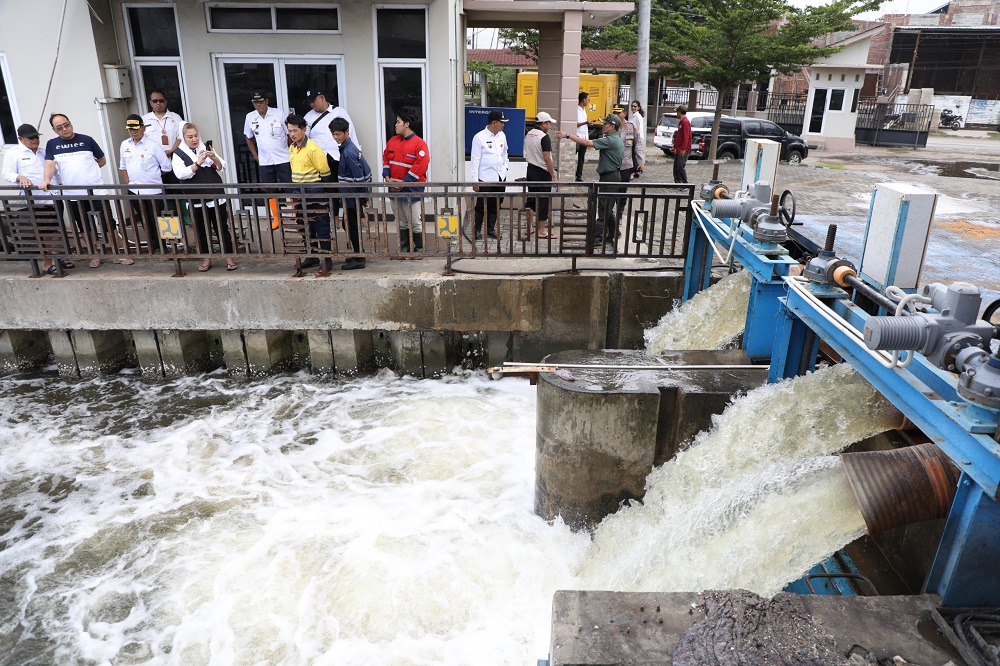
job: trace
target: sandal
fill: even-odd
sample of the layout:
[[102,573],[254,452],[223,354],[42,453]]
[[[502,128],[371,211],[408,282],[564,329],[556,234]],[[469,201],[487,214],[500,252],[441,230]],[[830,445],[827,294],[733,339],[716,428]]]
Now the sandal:
[[197,267],[198,272],[207,272],[212,268],[211,264],[206,265],[202,264]]
[[233,271],[238,270],[239,266],[235,264],[227,264],[226,269],[228,271]]
[[123,257],[125,258],[116,259],[114,263],[122,265],[133,265],[135,260],[129,257]]
[[61,260],[61,263],[64,269],[72,269],[76,267],[74,263],[70,261],[66,260]]
[[43,274],[54,275],[58,274],[57,273],[57,269],[55,265],[53,265],[43,270]]
[[101,266],[102,264],[102,260],[100,259],[93,259],[88,264],[89,268],[97,268]]
[[554,233],[542,232],[537,233],[537,238],[542,239],[557,239],[558,235]]

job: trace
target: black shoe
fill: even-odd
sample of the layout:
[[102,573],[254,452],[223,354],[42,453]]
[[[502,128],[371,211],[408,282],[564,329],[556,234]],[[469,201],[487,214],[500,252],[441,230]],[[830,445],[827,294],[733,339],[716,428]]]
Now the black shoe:
[[365,268],[366,262],[365,258],[350,258],[341,267],[342,270],[352,270],[361,269]]
[[320,265],[320,259],[315,257],[311,257],[305,259],[300,262],[300,267],[303,269],[315,267]]
[[584,182],[582,178],[575,178],[575,181],[573,182]]
[[497,234],[496,230],[488,230],[487,234],[490,238],[497,239]]
[[483,239],[483,235],[481,232],[477,232],[475,235],[475,240],[481,240]]

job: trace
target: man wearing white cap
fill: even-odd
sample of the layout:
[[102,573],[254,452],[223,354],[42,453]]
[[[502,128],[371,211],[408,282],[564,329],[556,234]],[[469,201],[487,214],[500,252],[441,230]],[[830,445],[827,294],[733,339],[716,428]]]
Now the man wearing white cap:
[[482,240],[482,226],[485,208],[487,223],[487,235],[492,238],[497,238],[496,226],[499,206],[499,198],[490,194],[501,193],[506,189],[503,183],[506,179],[509,163],[507,138],[503,131],[504,124],[509,120],[503,116],[503,111],[493,110],[488,113],[488,125],[472,138],[470,177],[481,183],[500,183],[491,185],[476,185],[473,190],[487,196],[477,197],[475,205],[475,239]]
[[[130,114],[126,120],[126,129],[130,137],[121,143],[119,167],[123,183],[130,186],[128,191],[139,196],[129,199],[129,205],[134,222],[142,224],[146,229],[148,245],[151,253],[158,243],[158,235],[156,217],[163,208],[163,200],[147,196],[162,194],[163,172],[172,172],[172,166],[165,153],[161,143],[156,142],[145,133],[146,124],[143,118],[137,114]],[[134,261],[127,257],[119,261],[128,265]]]
[[[551,182],[557,180],[551,153],[552,149],[551,138],[548,133],[553,122],[557,122],[546,112],[542,111],[537,114],[536,127],[527,133],[525,137],[524,151],[527,164],[526,179],[530,182]],[[526,204],[528,221],[527,234],[529,238],[532,232],[532,215],[537,212],[537,228],[535,229],[537,238],[556,238],[555,234],[548,231],[547,226],[549,216],[550,200],[546,195],[527,198]],[[551,192],[551,187],[546,185],[529,185],[528,192],[544,193]]]

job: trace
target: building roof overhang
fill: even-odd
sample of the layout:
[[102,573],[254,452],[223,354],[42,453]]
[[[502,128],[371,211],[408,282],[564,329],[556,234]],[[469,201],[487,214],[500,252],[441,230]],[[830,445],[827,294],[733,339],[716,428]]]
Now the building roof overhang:
[[542,23],[562,23],[565,12],[583,11],[583,25],[595,27],[606,25],[633,12],[636,6],[631,2],[595,2],[567,0],[465,0],[463,5],[468,27],[488,28],[493,27],[537,27]]

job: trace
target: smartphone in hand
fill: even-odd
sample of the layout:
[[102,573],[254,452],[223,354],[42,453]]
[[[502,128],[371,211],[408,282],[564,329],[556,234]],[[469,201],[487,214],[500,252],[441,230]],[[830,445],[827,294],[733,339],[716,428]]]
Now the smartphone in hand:
[[212,151],[213,140],[207,140],[205,143],[206,150],[211,151]]

